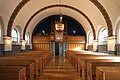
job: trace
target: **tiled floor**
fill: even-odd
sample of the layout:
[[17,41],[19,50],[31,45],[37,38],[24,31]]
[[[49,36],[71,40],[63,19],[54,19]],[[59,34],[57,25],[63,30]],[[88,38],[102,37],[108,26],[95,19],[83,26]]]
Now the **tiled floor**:
[[69,62],[66,58],[62,57],[53,57],[50,61],[48,65],[46,67],[44,71],[40,76],[40,80],[80,80],[79,75],[78,74]]

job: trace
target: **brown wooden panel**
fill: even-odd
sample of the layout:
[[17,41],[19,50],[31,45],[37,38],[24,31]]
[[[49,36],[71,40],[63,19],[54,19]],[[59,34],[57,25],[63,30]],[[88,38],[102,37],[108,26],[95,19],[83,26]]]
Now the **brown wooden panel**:
[[120,67],[97,67],[96,72],[96,80],[120,80]]
[[20,66],[0,66],[0,80],[26,80],[26,67]]

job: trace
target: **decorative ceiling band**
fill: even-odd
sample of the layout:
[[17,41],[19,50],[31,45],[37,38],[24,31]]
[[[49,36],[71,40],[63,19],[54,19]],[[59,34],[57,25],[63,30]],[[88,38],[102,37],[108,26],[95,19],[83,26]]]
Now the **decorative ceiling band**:
[[100,2],[97,0],[90,0],[100,11],[104,17],[105,20],[108,28],[108,36],[112,36],[113,35],[113,31],[112,24],[111,20],[107,12]]
[[94,27],[92,23],[88,17],[81,11],[78,9],[71,6],[65,5],[64,5],[60,4],[62,5],[58,4],[57,5],[53,5],[47,6],[39,10],[30,17],[30,18],[25,26],[23,34],[23,39],[25,39],[25,33],[29,24],[35,16],[44,10],[51,8],[58,7],[63,7],[71,9],[79,13],[86,18],[84,19],[88,19],[87,20],[91,26],[93,32],[94,38],[95,40],[96,38],[96,36]]
[[[104,17],[105,20],[108,28],[108,35],[111,36],[113,34],[112,25],[110,18],[107,12],[100,2],[97,0],[90,0],[100,11]],[[27,4],[30,0],[22,0],[15,9],[10,17],[7,28],[7,35],[10,36],[11,36],[11,32],[12,26],[16,17],[19,12],[23,7],[26,3]],[[95,37],[96,37],[96,36],[95,35]]]
[[31,0],[22,0],[17,6],[14,10],[11,16],[10,17],[7,28],[7,36],[11,36],[11,30],[15,19],[20,10],[22,9],[24,5],[30,1]]

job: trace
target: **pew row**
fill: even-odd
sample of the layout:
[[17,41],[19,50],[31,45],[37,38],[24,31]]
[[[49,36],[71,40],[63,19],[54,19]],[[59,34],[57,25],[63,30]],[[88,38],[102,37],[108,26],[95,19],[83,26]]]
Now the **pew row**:
[[34,51],[30,52],[26,52],[20,53],[9,55],[7,55],[0,57],[0,65],[2,66],[6,65],[7,66],[22,66],[26,67],[27,71],[26,72],[26,80],[38,80],[41,72],[42,72],[45,67],[49,61],[51,57],[51,51]]
[[[90,65],[88,67],[87,63],[90,61],[94,61],[92,62],[96,61],[97,64],[97,60],[99,64],[101,61],[101,65],[98,66],[103,66],[104,63],[104,66],[120,66],[120,62],[118,61],[120,58],[120,57],[114,56],[115,55],[111,55],[104,53],[106,54],[102,53],[99,53],[87,51],[67,51],[66,54],[67,57],[71,63],[72,63],[74,67],[79,73],[82,78],[82,80],[95,80],[96,74],[95,76],[96,70],[93,70],[97,68],[96,67],[91,69],[92,68],[88,68]],[[103,61],[103,65],[102,63]],[[114,64],[111,64],[112,63]]]
[[97,67],[96,70],[96,80],[120,80],[120,67]]
[[19,66],[26,67],[26,80],[34,80],[34,67],[35,65],[33,61],[27,60],[21,60],[23,61],[16,59],[11,59],[13,60],[9,59],[4,59],[6,60],[0,60],[0,66]]
[[26,80],[26,67],[22,66],[0,66],[0,80]]

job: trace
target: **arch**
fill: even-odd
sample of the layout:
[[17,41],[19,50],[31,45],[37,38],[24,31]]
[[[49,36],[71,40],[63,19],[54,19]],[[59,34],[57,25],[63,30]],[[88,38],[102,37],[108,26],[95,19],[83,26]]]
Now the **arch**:
[[25,35],[26,44],[30,44],[30,35],[28,31]]
[[98,35],[98,44],[100,45],[107,44],[107,42],[108,32],[106,28],[101,27],[99,30]]
[[22,42],[21,41],[21,34],[22,36],[21,26],[17,25],[19,26],[16,26],[15,28],[18,32],[18,43]]
[[91,26],[93,32],[94,38],[95,40],[96,38],[96,36],[94,27],[92,23],[88,17],[89,16],[85,16],[87,15],[85,14],[81,11],[78,9],[68,5],[64,5],[60,4],[62,5],[59,4],[57,5],[53,5],[47,6],[39,10],[32,15],[26,24],[24,30],[23,35],[23,39],[25,39],[25,33],[27,29],[27,27],[34,17],[38,14],[44,10],[51,8],[58,7],[63,7],[71,9],[79,13],[83,16],[84,16],[87,21],[88,21]]
[[117,38],[117,42],[115,43],[120,43],[120,16],[119,16],[116,21],[115,23],[114,30],[114,34],[115,34]]
[[[90,2],[91,2],[97,7],[104,17],[105,20],[108,27],[108,35],[111,36],[113,34],[112,25],[110,18],[107,12],[100,2],[97,0],[90,0]],[[11,34],[11,29],[14,21],[16,17],[19,12],[30,0],[22,0],[16,7],[13,12],[11,16],[10,17],[7,28],[7,35],[10,36]],[[95,32],[94,35],[95,36]],[[93,38],[95,39],[95,37]],[[25,33],[24,34],[25,36]],[[24,36],[23,37],[24,39]]]
[[1,15],[0,18],[0,41],[3,41],[3,36],[5,31],[3,30],[5,30],[4,27],[5,23],[4,25],[4,21]]
[[24,6],[25,5],[31,0],[22,0],[16,7],[13,12],[11,16],[10,17],[7,28],[7,36],[11,36],[11,30],[15,19],[20,10],[21,10]]
[[0,22],[0,41],[2,41],[2,26]]
[[14,43],[18,43],[18,32],[14,27],[12,30],[12,35],[11,33],[12,39],[13,44]]
[[101,3],[97,0],[90,0],[99,10],[102,14],[106,22],[108,29],[108,36],[112,36],[113,35],[113,31],[112,24],[111,20],[106,10]]
[[[17,34],[14,36],[17,36],[17,40],[15,41],[13,41],[13,43],[17,43],[20,44],[21,36],[21,27],[20,26],[16,26],[16,27],[12,29],[12,30],[16,31]],[[12,35],[14,34],[11,34],[12,38],[13,37]],[[11,32],[12,32],[13,31],[11,31]],[[14,39],[12,39],[12,40],[13,40]]]
[[93,33],[91,32],[89,32],[88,39],[88,45],[92,45],[93,43]]

